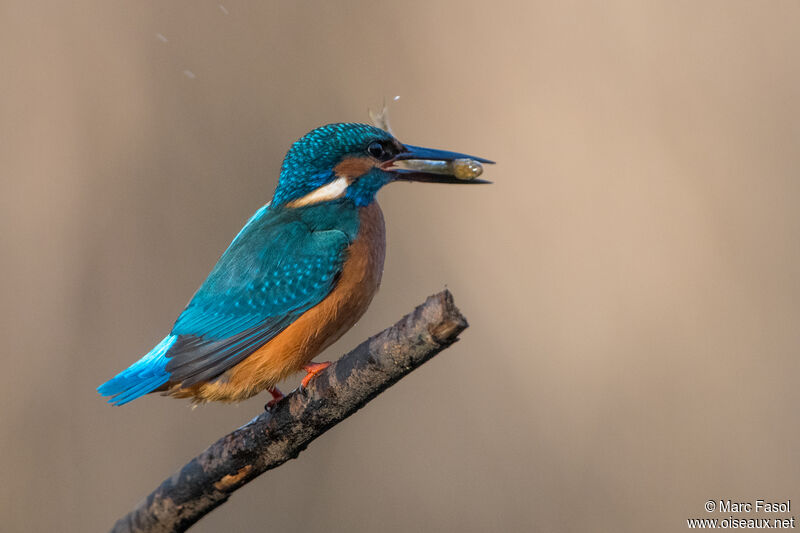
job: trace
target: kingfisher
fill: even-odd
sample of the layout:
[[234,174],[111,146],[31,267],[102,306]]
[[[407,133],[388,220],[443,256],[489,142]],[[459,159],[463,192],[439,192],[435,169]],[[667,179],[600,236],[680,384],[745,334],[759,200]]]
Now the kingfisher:
[[464,154],[403,144],[386,130],[360,123],[336,123],[316,128],[292,144],[282,163],[278,184],[270,202],[258,209],[235,237],[173,325],[171,332],[147,354],[97,389],[111,404],[122,405],[153,391],[203,404],[210,401],[237,402],[267,390],[272,394],[271,406],[283,397],[275,385],[293,373],[306,370],[301,388],[331,363],[312,363],[314,358],[344,334],[364,314],[381,282],[386,245],[384,219],[375,195],[384,186],[397,180],[439,183],[490,183],[475,177],[489,160]]

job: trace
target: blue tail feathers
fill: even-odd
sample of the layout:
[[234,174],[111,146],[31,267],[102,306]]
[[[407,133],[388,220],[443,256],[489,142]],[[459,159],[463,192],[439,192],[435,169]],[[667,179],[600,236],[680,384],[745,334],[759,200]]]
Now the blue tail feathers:
[[110,396],[109,403],[116,405],[122,405],[129,402],[154,390],[169,381],[169,374],[166,370],[167,360],[166,353],[177,339],[177,335],[169,335],[138,361],[110,380],[98,387],[98,392],[104,396]]

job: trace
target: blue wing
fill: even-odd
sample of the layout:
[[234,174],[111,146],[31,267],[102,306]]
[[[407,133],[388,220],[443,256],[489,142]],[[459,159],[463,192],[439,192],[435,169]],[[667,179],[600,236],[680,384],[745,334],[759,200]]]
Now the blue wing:
[[166,354],[168,361],[166,368],[172,382],[180,382],[185,386],[213,379],[235,365],[284,329],[303,313],[323,300],[331,291],[344,263],[344,253],[354,235],[347,231],[315,227],[319,217],[309,216],[307,210],[297,211],[288,209],[275,212],[267,211],[267,216],[253,222],[235,239],[177,321],[172,331],[177,340]]
[[245,358],[284,329],[303,313],[323,300],[333,288],[344,263],[347,248],[356,236],[359,216],[350,205],[329,205],[325,208],[261,209],[239,233],[175,323],[170,336],[141,360],[100,388],[104,395],[116,395],[111,401],[124,404],[168,382],[189,386],[216,378]]

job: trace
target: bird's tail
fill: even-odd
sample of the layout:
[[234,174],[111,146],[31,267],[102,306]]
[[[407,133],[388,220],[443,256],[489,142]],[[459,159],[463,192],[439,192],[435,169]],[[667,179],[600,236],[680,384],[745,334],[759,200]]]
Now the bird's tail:
[[176,340],[177,336],[169,335],[138,361],[122,372],[96,389],[102,396],[110,396],[108,402],[117,405],[123,405],[158,388],[169,380],[169,374],[166,370],[167,360],[166,353]]

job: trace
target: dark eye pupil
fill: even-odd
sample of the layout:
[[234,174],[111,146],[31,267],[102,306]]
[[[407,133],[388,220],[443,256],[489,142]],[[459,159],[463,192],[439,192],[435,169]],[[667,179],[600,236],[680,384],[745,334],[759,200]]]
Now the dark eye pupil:
[[384,155],[384,149],[380,142],[374,142],[369,145],[367,150],[370,155],[378,159],[382,158]]

